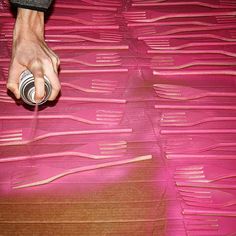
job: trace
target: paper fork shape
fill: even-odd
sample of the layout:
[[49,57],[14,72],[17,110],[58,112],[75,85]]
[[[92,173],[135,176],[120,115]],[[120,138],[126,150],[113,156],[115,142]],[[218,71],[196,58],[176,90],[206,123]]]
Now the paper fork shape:
[[111,7],[99,6],[93,6],[81,5],[80,3],[78,4],[73,4],[61,3],[57,3],[56,6],[56,8],[63,9],[65,11],[67,9],[72,10],[70,9],[83,10],[88,10],[103,11],[107,11],[116,12],[118,8],[114,7],[109,6]]
[[[103,168],[115,166],[128,164],[152,159],[152,155],[145,155],[147,156],[142,156],[116,161],[107,162],[107,163],[96,164],[88,166],[84,166],[71,169],[67,170],[61,170],[57,175],[51,176],[42,180],[38,174],[37,172],[33,177],[39,180],[31,180],[33,179],[28,180],[26,176],[18,181],[18,179],[16,179],[16,183],[13,183],[13,189],[16,189],[25,188],[43,185],[48,184],[56,180],[69,175],[85,171],[89,171]],[[44,168],[43,172],[47,170],[48,174],[49,173],[51,172],[53,168],[47,167],[49,168]]]
[[186,154],[176,153],[174,154],[166,154],[166,158],[170,160],[181,160],[179,161],[188,160],[197,160],[201,161],[205,160],[209,161],[209,160],[213,161],[220,160],[228,161],[232,160],[236,160],[236,155],[232,154],[222,154],[218,153],[214,154]]
[[54,23],[54,19],[57,23],[61,21],[64,23],[67,22],[74,24],[73,23],[85,25],[117,25],[115,14],[109,13],[103,13],[103,14],[96,12],[98,13],[91,13],[89,14],[81,12],[80,14],[75,14],[70,16],[64,15],[56,15],[53,14],[51,15],[49,24],[52,23]]
[[202,235],[213,236],[219,236],[224,235],[233,236],[235,233],[234,227],[236,222],[234,218],[235,217],[221,217],[218,215],[211,215],[213,214],[205,215],[200,215],[197,211],[191,215],[189,214],[185,214],[184,219],[187,231],[189,236],[198,236]]
[[[71,74],[79,76],[79,74],[96,73],[124,73],[128,72],[128,68],[98,68],[94,69],[88,68],[85,68],[81,69],[62,69],[60,72],[61,75],[64,75],[71,76]],[[2,70],[5,76],[6,74],[6,77],[8,73],[8,69],[7,68],[3,68],[3,70]],[[99,84],[105,81],[103,80],[97,79],[93,81],[98,84],[99,82]],[[1,95],[3,96],[7,94],[5,94],[6,90],[2,90],[0,94],[1,97]],[[113,83],[113,80],[112,80],[106,85],[110,84],[111,87]],[[93,83],[93,82],[88,86],[91,87]],[[105,86],[104,84],[103,86]],[[85,91],[85,88],[84,89]]]
[[176,181],[176,186],[180,187],[184,187],[199,188],[218,189],[221,190],[227,189],[230,190],[236,190],[236,184],[217,183],[201,182],[185,181]]
[[177,85],[159,84],[154,84],[153,86],[155,91],[158,96],[163,98],[177,100],[192,100],[207,97],[236,97],[236,92],[213,92],[202,89],[200,89],[184,86]]
[[68,30],[67,32],[66,30],[63,35],[59,34],[48,33],[46,36],[46,41],[51,42],[72,42],[70,43],[85,42],[104,43],[116,43],[121,42],[122,38],[123,38],[122,34],[121,34],[117,32],[92,32],[86,33],[88,32],[82,33],[82,32],[78,34],[69,34]]
[[182,111],[184,112],[163,112],[161,117],[160,124],[161,126],[174,127],[189,127],[201,124],[215,122],[217,122],[236,121],[236,117],[233,115],[228,115],[230,116],[224,115],[224,114],[220,116],[218,115],[210,115],[202,113],[196,112],[197,111],[186,112]]
[[178,70],[187,69],[185,70],[194,69],[199,69],[203,70],[210,67],[210,68],[214,69],[219,68],[224,69],[228,69],[233,67],[236,66],[235,60],[232,59],[227,56],[221,55],[220,54],[216,55],[199,54],[197,55],[198,56],[189,54],[184,57],[180,55],[176,54],[175,55],[165,56],[153,56],[150,62],[150,65],[152,69],[163,70]]
[[61,82],[61,86],[66,87],[68,87],[78,91],[86,92],[87,93],[113,93],[116,88],[118,84],[118,82],[114,80],[108,80],[96,79],[92,79],[89,86],[88,87],[84,87],[79,84],[82,84],[81,82],[79,83],[77,81],[72,83],[66,82]]
[[[209,32],[207,33],[191,34],[171,35],[160,35],[142,36],[138,37],[139,40],[143,40],[148,44],[152,44],[153,40],[154,42],[154,43],[159,41],[159,42],[158,46],[165,47],[169,47],[176,46],[176,43],[173,46],[172,43],[174,39],[174,42],[179,41],[179,42],[181,45],[184,40],[185,43],[185,39],[188,43],[191,43],[192,39],[194,41],[196,41],[196,39],[209,39],[209,41],[214,42],[236,42],[236,36],[235,31],[230,31],[230,29],[227,35],[217,35]],[[179,45],[179,44],[177,45],[178,47]]]
[[236,205],[236,199],[235,194],[226,191],[218,190],[190,190],[186,190],[184,191],[180,189],[179,192],[185,204],[192,206],[202,207],[209,208],[220,208],[235,207]]
[[73,157],[80,157],[92,159],[99,159],[114,158],[118,158],[124,156],[127,150],[127,142],[125,141],[116,141],[118,142],[102,143],[96,143],[94,142],[83,145],[81,145],[68,151],[58,152],[53,152],[41,154],[37,154],[29,156],[15,156],[4,158],[0,158],[0,163],[13,162],[28,160],[32,160],[48,158],[54,158],[70,156]]
[[207,216],[211,216],[228,217],[236,217],[236,212],[235,210],[229,211],[231,210],[222,210],[206,209],[184,209],[183,212],[184,215],[192,215]]
[[236,129],[186,129],[182,130],[178,129],[179,130],[167,129],[162,129],[161,128],[160,133],[164,135],[171,134],[236,134]]
[[6,132],[0,136],[0,146],[8,146],[21,145],[25,145],[39,140],[43,140],[52,137],[70,136],[75,135],[96,134],[108,134],[127,133],[131,133],[133,129],[126,128],[128,129],[107,129],[101,130],[103,129],[91,130],[79,130],[71,131],[51,132],[46,132],[42,130],[37,130],[38,136],[37,136],[32,139],[30,139],[31,130],[26,128],[23,129],[18,131],[17,130],[9,131]]
[[225,180],[232,179],[236,178],[236,170],[235,168],[227,169],[219,167],[213,166],[204,166],[198,165],[200,166],[191,166],[187,167],[177,168],[174,175],[175,179],[175,180],[182,181],[187,181],[201,183],[211,183],[216,182],[221,180]]
[[205,48],[213,46],[235,46],[236,44],[236,43],[233,38],[232,40],[231,38],[232,42],[223,41],[223,42],[214,41],[213,39],[209,42],[204,42],[194,41],[193,38],[190,37],[191,41],[189,40],[185,40],[169,39],[146,39],[145,41],[148,46],[152,49],[161,50],[179,50],[192,48],[197,47]]
[[63,55],[61,58],[61,64],[65,66],[66,66],[67,62],[70,66],[71,64],[76,65],[78,64],[91,67],[103,67],[120,66],[121,64],[121,59],[118,53],[85,53],[87,54],[82,54],[78,56],[70,58],[63,58]]
[[[200,61],[194,60],[192,63],[191,61],[185,64],[175,65],[174,66],[173,62],[169,62],[164,59],[156,60],[157,59],[152,59],[151,63],[151,67],[152,69],[161,70],[176,70],[189,69],[193,67],[201,68],[203,71],[205,66],[209,68],[210,65],[213,70],[216,66],[218,68],[222,67],[222,69],[228,69],[233,66],[236,66],[236,64],[235,62],[227,61],[217,61],[207,60],[203,61],[199,60]],[[224,58],[218,58],[221,60]],[[195,74],[197,73],[195,70]]]
[[236,147],[236,143],[232,140],[228,140],[224,141],[215,140],[212,138],[200,137],[202,138],[194,137],[183,137],[185,138],[167,139],[166,141],[163,145],[166,153],[182,153],[184,149],[185,154],[186,153],[195,153],[195,152],[199,153],[213,150],[222,149],[227,149],[227,147]]
[[153,54],[166,54],[164,55],[171,54],[180,54],[178,55],[187,54],[194,54],[192,55],[199,54],[203,54],[207,55],[208,54],[213,56],[218,54],[221,55],[230,57],[234,58],[236,57],[236,53],[224,50],[219,49],[215,50],[216,49],[212,50],[207,49],[203,50],[187,50],[183,49],[185,50],[148,50],[148,53]]
[[[85,110],[81,110],[77,112],[76,113],[63,115],[64,114],[47,114],[43,115],[39,114],[36,119],[45,120],[55,119],[58,120],[64,120],[66,119],[71,120],[82,123],[93,125],[118,125],[121,121],[123,117],[124,113],[123,111],[115,110],[92,110],[87,109]],[[33,119],[33,115],[2,115],[1,117],[0,115],[0,120],[29,120]]]
[[126,20],[133,22],[148,23],[152,23],[164,20],[172,19],[174,20],[180,18],[188,18],[209,17],[214,16],[212,17],[219,16],[230,16],[235,15],[235,11],[231,11],[225,12],[227,11],[219,12],[198,12],[180,13],[176,13],[172,14],[164,13],[153,11],[131,11],[129,12],[123,12],[123,14]]

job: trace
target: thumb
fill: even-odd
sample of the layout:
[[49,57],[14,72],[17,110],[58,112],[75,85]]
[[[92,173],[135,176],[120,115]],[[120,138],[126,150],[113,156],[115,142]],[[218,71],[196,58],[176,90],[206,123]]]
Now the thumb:
[[31,71],[34,77],[35,91],[35,101],[38,102],[42,101],[45,95],[45,86],[44,73],[42,68],[40,67],[36,68],[32,68],[32,70]]

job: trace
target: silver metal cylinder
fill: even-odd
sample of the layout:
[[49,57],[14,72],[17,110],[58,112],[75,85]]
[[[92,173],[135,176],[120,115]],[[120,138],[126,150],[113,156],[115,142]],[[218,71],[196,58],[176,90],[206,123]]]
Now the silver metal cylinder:
[[[28,70],[25,70],[20,76],[20,78],[19,89],[22,100],[27,104],[32,105],[36,105],[35,98],[34,100],[35,94],[35,87],[33,74]],[[43,99],[39,102],[38,101],[38,105],[40,105],[46,102],[50,96],[52,91],[52,87],[50,82],[48,78],[45,76],[44,75],[45,85],[45,95]]]

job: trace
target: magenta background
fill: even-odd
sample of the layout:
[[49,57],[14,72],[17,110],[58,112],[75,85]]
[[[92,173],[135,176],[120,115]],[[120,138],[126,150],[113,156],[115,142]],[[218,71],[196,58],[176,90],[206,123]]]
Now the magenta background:
[[[153,84],[169,84],[187,86],[188,90],[187,97],[199,94],[192,88],[213,92],[235,92],[236,40],[235,14],[229,17],[223,16],[235,11],[236,6],[233,0],[223,1],[200,1],[178,6],[174,4],[183,2],[178,0],[154,1],[67,1],[57,0],[46,24],[46,38],[48,43],[61,58],[60,81],[74,86],[89,87],[94,79],[105,80],[114,90],[110,93],[90,93],[63,86],[61,95],[56,103],[47,103],[40,108],[39,115],[56,115],[57,119],[38,119],[34,136],[56,132],[92,130],[107,130],[132,129],[132,132],[120,133],[75,135],[52,137],[36,141],[29,145],[4,146],[4,137],[12,130],[22,130],[22,140],[30,140],[31,119],[13,119],[8,117],[33,115],[33,109],[9,98],[10,94],[5,87],[11,48],[11,37],[14,21],[6,1],[2,0],[0,4],[1,49],[0,58],[0,154],[1,162],[5,158],[71,151],[80,151],[97,154],[98,150],[90,148],[87,144],[107,143],[123,141],[127,142],[126,151],[117,158],[98,160],[67,155],[59,157],[4,163],[0,163],[0,223],[3,235],[13,235],[24,228],[25,236],[34,228],[36,235],[46,234],[48,228],[58,235],[156,235],[181,236],[236,235],[236,229],[236,185],[235,181],[236,171],[235,159],[236,147],[236,120],[222,121],[198,122],[213,117],[235,117],[236,97],[210,97],[181,101],[162,98],[154,90]],[[21,189],[11,189],[15,182],[25,180],[29,182],[46,178],[66,169],[137,157],[143,155],[152,155],[152,160],[95,170],[70,175],[43,186]],[[70,119],[58,119],[63,115],[95,120],[96,110],[120,111],[122,115],[115,124],[86,124]],[[178,113],[185,114],[190,125],[179,126]],[[153,22],[142,22],[143,12],[138,20],[140,11],[145,11],[147,19],[165,17]],[[102,66],[95,58],[108,55],[106,66]],[[205,63],[222,62],[223,66],[207,65],[194,65],[195,62]],[[107,20],[93,23],[92,14]],[[172,115],[171,125],[163,121],[168,114]],[[96,9],[79,10],[75,8],[80,6],[95,7]],[[141,3],[156,3],[158,6],[136,6]],[[93,102],[94,98],[106,99],[102,102]],[[53,225],[61,225],[62,229],[57,231]],[[83,102],[78,101],[79,97],[87,100]],[[222,12],[220,19],[214,16]],[[36,227],[44,222],[44,228]],[[232,143],[230,147],[221,143]],[[186,17],[178,17],[182,12]],[[107,41],[101,42],[105,35]],[[72,17],[68,22],[65,17]]]

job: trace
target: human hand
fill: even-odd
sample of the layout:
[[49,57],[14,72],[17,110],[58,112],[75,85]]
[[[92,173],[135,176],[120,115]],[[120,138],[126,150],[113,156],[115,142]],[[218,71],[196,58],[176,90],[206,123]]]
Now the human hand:
[[44,74],[49,79],[52,86],[52,91],[51,95],[48,100],[55,100],[60,90],[60,83],[58,77],[58,69],[60,62],[58,56],[49,48],[45,42],[44,37],[44,13],[36,11],[26,9],[18,8],[18,13],[16,21],[13,35],[12,56],[9,71],[9,76],[7,84],[7,88],[13,93],[18,100],[20,98],[19,85],[19,79],[20,75],[24,70],[28,69],[33,74],[35,81],[35,101],[39,102],[45,97]]

